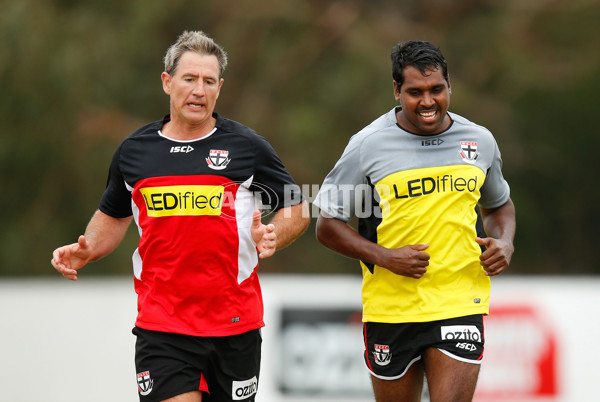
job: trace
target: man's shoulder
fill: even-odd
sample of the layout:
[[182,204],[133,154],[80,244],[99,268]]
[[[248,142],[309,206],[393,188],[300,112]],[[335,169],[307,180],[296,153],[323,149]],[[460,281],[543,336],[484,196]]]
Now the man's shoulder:
[[231,136],[235,137],[235,143],[240,145],[240,141],[244,142],[253,150],[258,153],[265,152],[269,153],[274,152],[273,147],[266,138],[260,135],[253,129],[237,121],[222,117],[215,113],[216,119],[217,117],[216,127],[219,133],[219,137],[223,141],[230,142]]
[[215,113],[216,119],[216,125],[217,129],[234,134],[238,134],[251,137],[261,137],[254,130],[247,126],[237,121],[227,118],[221,116]]
[[168,121],[168,116],[163,118],[146,124],[140,127],[134,131],[124,138],[123,142],[128,141],[126,140],[137,138],[148,135],[154,134],[158,134],[163,125],[165,121]]
[[489,129],[466,118],[462,116],[452,112],[448,112],[453,121],[453,128],[457,130],[464,130],[483,135],[488,136],[486,135],[493,136]]
[[395,127],[397,122],[396,117],[396,108],[393,109],[380,116],[351,137],[350,142],[362,142],[367,138],[375,136],[385,130],[391,127]]
[[122,139],[116,151],[120,153],[130,148],[132,144],[137,143],[144,142],[148,138],[155,135],[158,136],[159,132],[168,116],[156,121],[151,122],[140,127]]

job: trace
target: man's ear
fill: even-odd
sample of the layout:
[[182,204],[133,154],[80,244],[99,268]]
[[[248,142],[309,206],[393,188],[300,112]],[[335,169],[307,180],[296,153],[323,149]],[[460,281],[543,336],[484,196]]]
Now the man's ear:
[[171,76],[167,72],[163,72],[161,75],[162,85],[163,83],[163,89],[166,94],[169,95],[171,94]]
[[218,96],[219,98],[221,88],[224,82],[224,80],[222,77],[219,82],[217,93],[216,99],[218,99]]
[[395,100],[398,102],[400,102],[400,89],[398,86],[397,82],[394,80],[393,79],[394,94]]

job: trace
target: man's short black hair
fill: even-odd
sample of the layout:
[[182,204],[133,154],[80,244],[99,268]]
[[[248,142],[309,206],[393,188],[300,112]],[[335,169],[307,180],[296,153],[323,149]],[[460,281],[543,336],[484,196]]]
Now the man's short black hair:
[[418,69],[423,74],[435,71],[441,68],[442,73],[446,81],[449,83],[447,64],[445,59],[440,49],[429,42],[425,41],[410,41],[406,42],[401,42],[395,45],[391,53],[392,69],[392,76],[399,89],[404,81],[403,69],[409,66],[412,66]]

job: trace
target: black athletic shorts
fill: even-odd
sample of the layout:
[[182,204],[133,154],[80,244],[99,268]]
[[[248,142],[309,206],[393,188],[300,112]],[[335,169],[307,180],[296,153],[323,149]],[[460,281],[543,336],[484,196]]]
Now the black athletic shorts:
[[365,344],[365,362],[371,374],[381,379],[390,380],[401,378],[413,363],[420,360],[426,348],[435,347],[448,356],[464,362],[480,364],[483,357],[484,345],[483,316],[480,314],[437,321],[418,323],[400,323],[396,324],[368,322],[364,324],[363,333]]
[[135,327],[132,332],[137,336],[135,359],[138,390],[141,402],[160,401],[181,394],[196,390],[203,391],[203,402],[247,401],[255,401],[259,377],[262,339],[259,329],[237,335],[222,337],[200,337],[153,331]]

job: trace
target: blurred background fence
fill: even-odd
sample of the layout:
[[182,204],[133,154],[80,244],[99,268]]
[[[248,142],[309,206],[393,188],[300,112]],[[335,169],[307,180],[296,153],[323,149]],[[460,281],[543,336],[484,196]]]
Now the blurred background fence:
[[[0,402],[134,402],[138,399],[133,355],[135,338],[131,331],[135,317],[136,300],[131,278],[100,278],[70,282],[58,279],[6,279],[0,282]],[[475,402],[585,402],[598,400],[597,385],[600,350],[597,346],[600,322],[597,318],[597,307],[600,303],[600,277],[567,278],[517,277],[503,276],[493,283],[491,314],[484,319],[486,344]],[[257,402],[373,402],[368,373],[364,364],[360,300],[360,278],[348,275],[292,275],[264,274],[262,280],[265,303],[261,373]],[[428,401],[426,392],[422,401]]]

